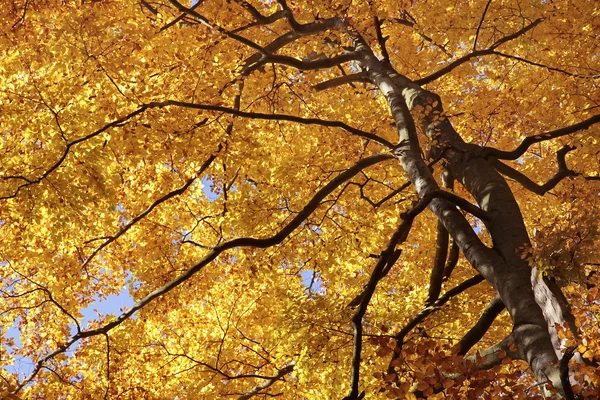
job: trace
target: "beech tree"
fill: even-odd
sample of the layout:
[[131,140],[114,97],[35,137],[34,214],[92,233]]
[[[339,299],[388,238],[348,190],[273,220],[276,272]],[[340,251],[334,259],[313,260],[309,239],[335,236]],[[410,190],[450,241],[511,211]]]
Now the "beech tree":
[[[1,397],[7,399],[150,399],[281,398],[287,399],[470,398],[598,398],[600,350],[598,284],[599,208],[600,4],[593,0],[371,1],[199,0],[10,0],[0,7],[2,58],[0,62],[0,169]],[[85,318],[81,311],[112,295],[131,296],[135,304],[114,315],[98,310],[96,318]]]

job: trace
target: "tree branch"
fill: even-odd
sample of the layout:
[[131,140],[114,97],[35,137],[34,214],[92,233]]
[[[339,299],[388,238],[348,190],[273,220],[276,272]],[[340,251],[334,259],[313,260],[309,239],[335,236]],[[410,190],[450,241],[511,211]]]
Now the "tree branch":
[[431,314],[437,311],[446,303],[451,299],[468,289],[484,281],[483,275],[478,274],[449,290],[431,305],[425,307],[396,334],[393,336],[396,340],[397,346],[388,366],[388,372],[391,373],[395,371],[394,363],[401,355],[399,351],[404,343],[406,336],[420,323]]
[[[447,374],[448,373],[441,374],[444,379],[452,379],[456,380],[462,376],[467,376],[473,372],[487,370],[501,364],[506,357],[510,357],[514,359],[520,358],[518,354],[510,349],[514,342],[511,334],[504,339],[502,341],[474,354],[468,356],[463,359],[463,365],[467,368],[466,372]],[[424,393],[418,390],[413,391],[413,392],[417,398],[425,398]],[[435,389],[433,393],[443,392],[444,388],[442,385],[439,389]]]
[[388,38],[383,36],[381,28],[381,22],[377,16],[375,16],[374,21],[376,32],[378,42],[381,52],[383,58],[383,62],[387,64],[391,64],[389,53],[387,52],[386,43],[388,39]]
[[460,249],[456,240],[455,241],[451,236],[450,241],[450,248],[448,258],[444,269],[443,280],[449,279],[453,271],[457,264],[459,257],[460,253]]
[[455,60],[446,66],[435,72],[425,77],[413,81],[420,86],[427,84],[445,75],[461,65],[476,57],[493,54],[495,49],[502,44],[514,39],[524,34],[542,22],[542,19],[536,19],[535,21],[518,31],[502,38],[497,41],[488,48],[483,50],[475,50]]
[[293,57],[272,54],[264,57],[261,60],[263,64],[268,63],[280,64],[290,66],[302,70],[314,70],[334,67],[346,62],[357,60],[357,55],[352,52],[346,52],[342,54],[331,58],[325,57],[312,61],[305,61],[297,59]]
[[597,114],[587,119],[572,125],[543,133],[526,137],[519,145],[518,147],[511,151],[504,151],[493,148],[485,148],[484,153],[486,157],[493,157],[498,159],[511,160],[515,160],[525,153],[531,145],[544,141],[553,139],[571,134],[581,130],[584,130],[597,123],[600,122],[600,114]]
[[358,136],[375,141],[390,149],[395,148],[390,142],[376,135],[350,126],[340,121],[325,120],[317,118],[305,118],[292,115],[280,114],[270,114],[254,112],[247,112],[221,106],[194,103],[172,100],[168,100],[160,102],[156,102],[145,105],[146,108],[162,108],[172,106],[209,111],[215,111],[246,118],[279,121],[288,121],[308,125],[318,125],[326,127],[336,127]]
[[191,16],[210,29],[215,30],[230,38],[256,50],[260,53],[266,56],[270,54],[264,49],[264,48],[250,40],[239,35],[235,33],[228,31],[220,26],[211,24],[208,19],[200,14],[192,8],[189,8],[183,5],[177,0],[168,0],[173,5],[180,11]]
[[[187,180],[183,186],[164,195],[155,201],[144,211],[133,218],[120,230],[116,234],[112,236],[105,237],[106,240],[100,246],[96,248],[83,264],[82,268],[86,268],[93,258],[103,249],[124,234],[138,222],[151,212],[151,211],[162,203],[174,197],[184,193],[192,184],[210,165],[216,159],[217,155],[213,154],[206,160],[196,174]],[[219,145],[218,153],[221,149],[223,145]],[[94,240],[93,239],[87,242],[88,243]]]
[[370,83],[367,74],[363,72],[353,74],[340,76],[320,83],[314,86],[315,91],[321,91],[329,89],[346,84],[357,82]]
[[568,169],[565,158],[567,153],[575,149],[575,147],[569,146],[565,146],[557,152],[557,160],[559,168],[555,175],[542,185],[536,183],[519,171],[509,166],[494,158],[490,158],[489,161],[496,170],[504,175],[513,179],[521,184],[525,188],[541,196],[552,189],[566,177],[576,175],[576,173]]
[[280,370],[273,376],[269,378],[263,383],[256,386],[244,395],[239,396],[237,400],[247,400],[254,396],[254,395],[258,394],[263,390],[267,389],[277,381],[293,371],[295,365],[290,365],[285,367]]
[[[385,277],[401,254],[401,250],[396,250],[395,247],[406,240],[414,219],[426,208],[433,199],[439,197],[446,198],[448,192],[440,190],[435,190],[422,197],[410,210],[405,213],[401,214],[402,222],[392,236],[385,248],[382,252],[369,280],[362,293],[353,300],[349,305],[353,305],[356,301],[360,300],[358,308],[352,318],[352,322],[354,326],[354,342],[352,364],[351,393],[343,399],[345,400],[357,400],[359,397],[359,384],[362,343],[362,320],[375,290],[380,280]],[[469,287],[468,285],[456,292],[457,288],[452,289],[445,294],[443,299],[438,299],[442,303],[435,302],[433,307],[438,307],[446,302],[453,296],[461,292]],[[479,283],[484,278],[479,275],[473,282]]]
[[563,69],[549,66],[520,57],[521,56],[512,55],[497,51],[493,51],[491,54],[502,57],[515,60],[521,62],[534,66],[547,69],[547,70],[564,74],[565,75],[577,78],[587,78],[596,79],[600,78],[600,74],[592,75],[584,75],[567,71]]
[[492,0],[488,0],[485,7],[483,12],[479,23],[477,27],[475,37],[473,43],[472,50],[476,52],[477,45],[477,41],[479,36],[480,30],[485,19],[485,17]]
[[[286,45],[291,43],[300,38],[328,30],[333,28],[340,23],[339,18],[331,18],[320,21],[301,25],[301,29],[285,33],[272,41],[271,43],[264,47],[264,50],[272,54]],[[268,61],[261,53],[257,53],[245,59],[242,75],[248,75],[255,70],[263,66]]]
[[[159,33],[164,31],[168,29],[183,19],[189,13],[185,12],[182,12],[179,16],[175,18],[170,22],[165,25],[159,29]],[[191,6],[189,10],[193,11],[200,6],[203,2],[203,0],[197,0],[196,3]]]
[[[413,16],[409,14],[407,10],[402,10],[403,18],[392,18],[388,20],[398,23],[414,29],[414,30],[421,38],[429,43],[434,46],[438,48],[448,57],[452,57],[452,54],[448,51],[444,45],[437,43],[430,37],[418,29],[414,28],[419,25]],[[407,16],[410,20],[406,18]]]
[[355,299],[360,299],[358,308],[352,318],[352,322],[354,327],[354,341],[352,361],[351,388],[350,394],[343,399],[346,400],[358,400],[359,396],[360,365],[361,361],[362,341],[362,320],[379,281],[388,273],[402,252],[395,249],[397,245],[405,241],[411,228],[415,217],[421,213],[438,193],[433,192],[428,196],[421,198],[409,211],[401,215],[402,221],[390,239],[384,250],[382,251],[378,261],[372,272],[369,280],[362,293]]
[[[425,303],[428,306],[438,299],[440,293],[443,280],[444,268],[448,254],[449,234],[442,222],[438,219],[437,227],[436,252],[430,278],[428,297]],[[450,170],[444,165],[442,173],[442,186],[449,190],[453,190],[453,178]]]
[[560,361],[559,367],[560,373],[560,378],[565,394],[565,400],[575,400],[576,398],[573,391],[569,377],[569,360],[573,357],[576,346],[571,346],[566,349]]
[[10,195],[0,197],[0,200],[4,200],[16,197],[21,189],[38,183],[42,181],[61,165],[67,157],[72,147],[78,144],[97,136],[111,128],[120,126],[134,117],[146,111],[149,107],[148,105],[142,105],[141,107],[134,111],[105,125],[101,128],[87,135],[73,141],[69,142],[61,155],[57,161],[37,178],[33,179],[29,179],[23,176],[8,176],[0,177],[0,180],[10,180],[14,179],[23,180],[26,182],[17,187],[15,191]]
[[478,321],[463,337],[460,341],[458,355],[465,355],[485,334],[496,318],[505,308],[504,304],[499,296],[497,294],[488,305],[480,317]]

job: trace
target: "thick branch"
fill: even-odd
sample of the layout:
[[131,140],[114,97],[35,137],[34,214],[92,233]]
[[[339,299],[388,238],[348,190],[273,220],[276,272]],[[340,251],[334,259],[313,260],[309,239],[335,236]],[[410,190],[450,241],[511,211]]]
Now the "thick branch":
[[446,303],[451,299],[468,289],[484,281],[484,278],[478,274],[448,291],[438,299],[431,305],[424,308],[397,333],[394,337],[396,340],[397,346],[388,366],[388,372],[393,373],[395,369],[394,366],[395,362],[401,355],[399,351],[405,342],[405,337],[420,323],[430,315],[437,311]]
[[428,297],[425,303],[427,305],[432,304],[439,296],[441,290],[444,268],[448,251],[449,237],[448,233],[441,221],[437,221],[437,228],[436,251],[433,265],[430,277]]
[[244,0],[236,0],[236,3],[238,3],[251,14],[255,21],[245,26],[236,29],[231,32],[236,33],[242,31],[255,26],[263,25],[267,25],[275,22],[285,16],[285,12],[282,10],[277,11],[272,14],[268,16],[263,15],[253,6]]
[[[366,286],[361,294],[356,298],[360,300],[358,308],[352,318],[354,329],[354,345],[352,367],[351,392],[344,400],[356,400],[359,395],[359,389],[360,365],[362,345],[362,320],[375,290],[380,280],[385,277],[400,255],[402,250],[395,250],[395,246],[405,241],[412,225],[414,218],[422,212],[431,202],[434,198],[441,197],[446,198],[449,193],[441,190],[435,190],[423,196],[408,212],[401,214],[402,222],[392,236],[389,241],[385,249],[383,250]],[[444,298],[440,304],[443,304],[453,296],[471,286],[466,286],[458,290],[454,289],[446,293]],[[479,283],[483,278],[479,276],[480,280],[475,279],[474,282]],[[433,305],[437,306],[437,302]]]
[[[428,297],[425,303],[428,306],[438,299],[441,289],[446,260],[448,254],[449,236],[448,232],[441,221],[438,220],[437,227],[436,252],[433,265],[431,272]],[[442,183],[445,188],[452,189],[453,185],[453,178],[448,168],[445,165],[442,172]]]
[[351,52],[347,52],[331,58],[325,57],[312,61],[305,61],[297,59],[293,57],[272,54],[264,57],[261,60],[262,64],[269,63],[280,64],[290,66],[302,70],[314,70],[334,67],[346,62],[357,60],[357,55]]
[[449,290],[431,305],[426,307],[420,312],[400,331],[395,336],[395,337],[400,346],[404,341],[405,336],[417,325],[421,322],[428,316],[437,310],[451,299],[468,289],[484,281],[484,278],[478,274]]
[[[286,45],[289,44],[302,37],[308,36],[334,28],[340,21],[338,18],[331,18],[312,23],[301,25],[301,29],[294,31],[288,32],[280,36],[264,47],[264,50],[271,54],[277,51]],[[257,53],[246,59],[244,63],[245,67],[242,71],[242,75],[247,75],[264,65],[268,61],[261,53]]]
[[513,179],[521,184],[525,188],[541,196],[552,189],[566,177],[576,175],[576,173],[568,169],[565,158],[567,153],[575,149],[573,146],[565,146],[557,152],[557,158],[559,169],[553,177],[548,180],[545,184],[541,185],[536,183],[519,171],[507,165],[496,159],[490,158],[489,161],[496,170],[504,175]]
[[485,334],[496,318],[505,308],[504,304],[499,296],[496,296],[488,305],[480,317],[478,321],[463,337],[460,341],[458,355],[465,355]]
[[449,253],[448,258],[446,264],[444,268],[443,280],[448,280],[451,275],[458,262],[460,251],[457,241],[450,237],[451,240]]
[[564,353],[559,365],[561,382],[565,393],[565,400],[575,400],[576,398],[573,391],[569,377],[569,361],[573,356],[576,348],[575,346],[570,346],[572,347],[567,348]]
[[145,105],[146,108],[162,108],[171,106],[210,111],[215,111],[246,118],[253,119],[258,119],[276,121],[288,121],[308,125],[318,125],[328,127],[336,127],[358,136],[375,141],[389,148],[395,147],[390,142],[376,135],[350,126],[340,121],[325,120],[317,118],[305,118],[292,115],[280,114],[269,114],[263,113],[242,111],[226,107],[214,105],[201,104],[172,100],[167,100],[160,102],[156,102]]
[[315,91],[321,91],[329,89],[346,84],[357,82],[371,83],[365,71],[353,74],[340,76],[320,83],[314,86]]

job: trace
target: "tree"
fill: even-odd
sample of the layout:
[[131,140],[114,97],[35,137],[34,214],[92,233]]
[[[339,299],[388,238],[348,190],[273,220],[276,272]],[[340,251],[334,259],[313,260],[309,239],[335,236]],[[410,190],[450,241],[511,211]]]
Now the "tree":
[[[0,201],[3,398],[157,399],[172,398],[374,398],[597,398],[600,329],[598,296],[599,134],[598,2],[591,1],[329,1],[217,1],[24,0],[8,2],[1,8],[2,46],[0,107],[2,144]],[[136,303],[117,314],[84,319],[82,309],[127,290]],[[14,369],[17,358],[33,363],[25,376]]]

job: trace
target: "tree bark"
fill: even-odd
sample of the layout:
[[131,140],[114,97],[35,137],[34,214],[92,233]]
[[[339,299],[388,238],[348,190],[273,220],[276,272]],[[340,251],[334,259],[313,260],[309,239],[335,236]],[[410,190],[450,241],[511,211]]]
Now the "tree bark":
[[[399,135],[399,144],[394,152],[421,198],[439,187],[421,156],[415,124],[411,116],[410,111],[420,116],[419,129],[428,139],[441,145],[438,151],[444,151],[444,157],[453,176],[473,195],[480,207],[488,213],[488,217],[484,222],[493,240],[493,247],[489,248],[482,243],[464,216],[450,203],[443,199],[434,199],[429,207],[450,234],[473,267],[494,287],[509,312],[513,322],[513,331],[510,338],[516,344],[519,357],[528,362],[538,381],[544,383],[549,382],[563,393],[555,349],[556,341],[551,333],[556,322],[561,323],[560,306],[544,282],[520,255],[529,248],[529,239],[519,207],[507,183],[486,159],[477,156],[479,147],[465,143],[444,116],[440,97],[423,89],[378,60],[366,49],[360,63],[386,99],[396,123]],[[535,295],[543,292],[544,296]]]

